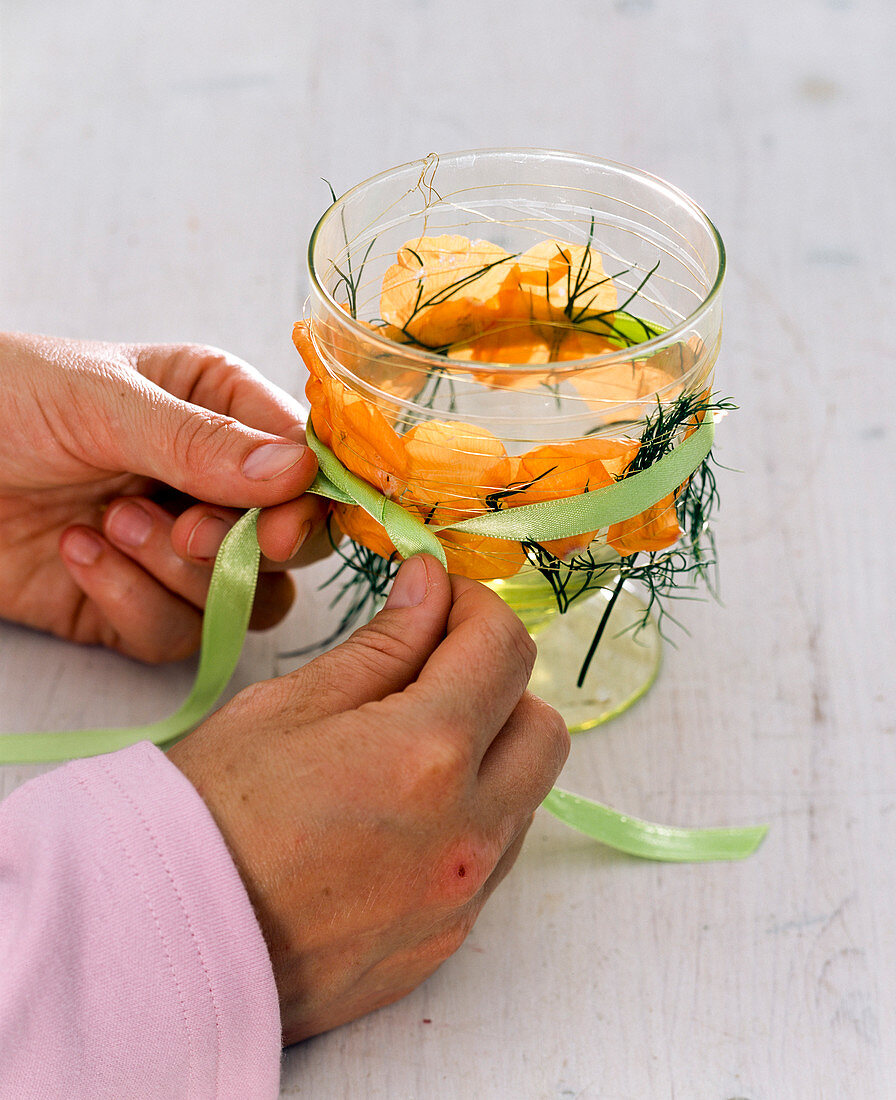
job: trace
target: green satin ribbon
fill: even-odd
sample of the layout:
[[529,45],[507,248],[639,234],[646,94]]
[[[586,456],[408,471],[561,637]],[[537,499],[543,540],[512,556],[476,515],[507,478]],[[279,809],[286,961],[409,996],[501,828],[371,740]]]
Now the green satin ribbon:
[[260,510],[256,508],[244,514],[226,536],[218,552],[212,574],[203,621],[201,650],[196,677],[188,698],[176,712],[165,718],[148,724],[126,727],[0,735],[0,764],[52,763],[110,752],[147,740],[159,745],[170,744],[200,723],[228,684],[240,656],[252,609],[260,560],[256,531],[257,518]]
[[570,537],[601,529],[638,515],[682,486],[709,454],[714,440],[714,418],[708,413],[698,428],[679,445],[645,470],[604,487],[565,498],[487,512],[447,525],[427,526],[418,516],[407,511],[346,469],[335,455],[319,441],[310,423],[306,427],[307,442],[318,458],[319,474],[309,491],[346,503],[360,506],[384,527],[392,542],[404,559],[422,551],[431,554],[446,564],[445,554],[435,534],[444,530],[461,531],[519,542],[525,540],[541,542]]
[[[89,756],[113,751],[146,739],[164,747],[188,732],[204,718],[225,688],[237,664],[252,609],[260,559],[256,530],[258,508],[243,515],[225,538],[215,562],[204,615],[200,659],[194,686],[184,704],[168,718],[141,726],[7,735],[0,737],[0,764],[59,762],[77,756]],[[699,429],[671,453],[645,471],[600,490],[560,500],[484,514],[447,527],[517,541],[523,537],[543,541],[585,533],[640,513],[681,485],[705,458],[712,445],[712,418],[708,415]],[[644,822],[555,787],[544,802],[543,807],[571,827],[608,846],[641,858],[665,861],[733,860],[751,855],[767,832],[765,827],[730,829],[681,829]],[[433,532],[447,528],[431,528],[345,469],[309,429],[308,437],[321,465],[310,492],[345,503],[359,505],[382,523],[402,557],[426,551],[444,562],[444,553]]]
[[723,827],[696,829],[661,825],[625,815],[604,805],[555,787],[542,803],[543,807],[570,827],[591,837],[606,846],[636,857],[666,862],[692,862],[727,861],[745,858],[755,851],[769,830],[767,826],[732,828]]

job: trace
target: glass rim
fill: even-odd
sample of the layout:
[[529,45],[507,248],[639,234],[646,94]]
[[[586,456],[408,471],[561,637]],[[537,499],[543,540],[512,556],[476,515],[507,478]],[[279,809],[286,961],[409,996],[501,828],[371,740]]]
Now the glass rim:
[[[651,354],[672,344],[712,308],[720,294],[726,271],[726,249],[718,229],[700,205],[677,186],[647,171],[619,162],[586,154],[535,147],[494,147],[454,151],[442,154],[433,154],[397,165],[368,177],[337,197],[320,216],[311,233],[307,250],[307,266],[312,288],[331,307],[338,312],[340,319],[365,340],[381,346],[387,353],[395,354],[397,348],[422,363],[431,363],[445,369],[446,356],[400,344],[362,325],[340,305],[319,279],[315,268],[314,251],[320,232],[348,199],[374,184],[411,168],[425,168],[435,155],[438,163],[477,156],[547,158],[610,169],[661,189],[682,203],[706,229],[716,248],[718,268],[713,284],[696,308],[674,326],[648,340],[596,356],[547,364],[517,364],[498,361],[483,362],[480,366],[508,373],[543,373],[546,366],[554,366],[564,370],[589,369],[623,359],[630,359],[635,351]],[[464,361],[457,361],[459,370]]]

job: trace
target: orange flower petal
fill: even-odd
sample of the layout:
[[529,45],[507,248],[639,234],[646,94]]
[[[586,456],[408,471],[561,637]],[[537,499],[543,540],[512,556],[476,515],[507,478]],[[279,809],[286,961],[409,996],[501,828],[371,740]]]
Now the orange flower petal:
[[443,531],[438,536],[446,554],[449,572],[458,573],[470,579],[493,580],[514,575],[526,564],[526,556],[519,543],[482,536],[460,531]]
[[352,392],[339,380],[331,375],[319,358],[306,326],[301,322],[294,327],[294,340],[309,371],[306,393],[312,409],[313,426],[321,442],[328,446],[348,469],[387,495],[393,494],[397,480],[401,480],[406,456],[400,439],[383,414],[371,402]]
[[500,440],[486,429],[462,422],[429,421],[415,426],[402,438],[407,460],[406,471],[409,492],[424,505],[439,507],[440,521],[445,523],[487,510],[485,498],[493,487],[506,485],[505,479],[511,470],[510,461]]
[[[556,241],[543,241],[519,256],[506,273],[495,298],[489,300],[492,316],[490,323],[471,336],[459,325],[453,333],[442,332],[450,358],[470,362],[538,364],[579,359],[601,354],[615,349],[604,337],[578,328],[573,322],[581,314],[590,316],[611,312],[616,306],[616,289],[604,272],[599,254],[593,250]],[[534,372],[476,372],[473,376],[486,385],[530,388],[544,382],[546,377]],[[501,264],[495,271],[505,271]]]
[[331,449],[344,466],[388,496],[393,496],[397,485],[405,480],[404,468],[406,456],[400,439],[381,412],[363,398],[337,383],[331,401]]
[[324,445],[330,447],[332,440],[330,425],[332,421],[329,398],[328,375],[318,356],[306,324],[300,321],[294,325],[293,340],[309,373],[304,390],[312,412],[312,420],[315,432]]
[[[448,352],[449,358],[462,361],[497,363],[536,364],[547,363],[550,359],[551,347],[540,331],[526,321],[502,321],[493,326],[488,332],[465,343],[453,346]],[[504,380],[511,376],[511,372],[491,372],[490,376]],[[481,382],[488,372],[476,372],[475,377]],[[534,372],[515,376],[532,380]]]
[[[638,449],[637,442],[594,438],[559,444],[550,444],[530,450],[517,459],[511,486],[515,491],[504,499],[505,506],[514,507],[549,500],[562,499],[612,484],[631,461]],[[545,548],[557,557],[566,558],[587,548],[599,532],[594,531],[542,543]]]
[[397,263],[388,268],[384,276],[379,310],[384,319],[426,347],[442,347],[458,340],[466,340],[485,330],[495,319],[496,297],[505,273],[502,261],[510,255],[505,250],[489,242],[459,236],[444,235],[433,237],[422,237],[403,246],[397,254]]
[[[485,429],[461,422],[430,421],[413,427],[404,438],[408,460],[408,486],[400,498],[402,504],[413,503],[433,526],[448,524],[488,511],[487,495],[507,484],[514,465],[500,440]],[[438,536],[446,552],[449,570],[476,579],[495,579],[516,574],[527,560],[519,543],[464,532],[442,531]]]
[[384,528],[363,509],[357,506],[352,506],[336,503],[333,507],[333,514],[339,528],[352,539],[385,558],[390,559],[397,551],[388,536]]
[[583,318],[612,313],[616,309],[617,295],[614,283],[604,272],[601,255],[594,249],[557,240],[545,240],[537,244],[518,257],[502,285],[499,304],[502,317],[528,317],[532,323],[568,324]]
[[671,494],[644,512],[609,528],[607,539],[608,544],[622,556],[640,552],[658,551],[667,548],[676,542],[681,534],[675,507],[675,494]]
[[[601,409],[613,405],[639,401],[671,386],[677,380],[674,376],[642,360],[612,362],[575,372],[570,377],[570,382],[592,408]],[[629,410],[624,414],[626,419],[637,418],[637,410]]]

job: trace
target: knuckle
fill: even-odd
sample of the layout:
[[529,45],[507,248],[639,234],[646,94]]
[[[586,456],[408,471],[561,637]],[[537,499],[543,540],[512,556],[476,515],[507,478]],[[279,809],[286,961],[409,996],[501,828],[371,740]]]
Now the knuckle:
[[[332,700],[328,693],[330,689],[312,668],[313,662],[291,674],[260,681],[241,690],[233,699],[230,706],[236,703],[252,722],[260,715],[275,716],[287,729],[295,729],[301,724],[319,718],[322,711],[326,712]],[[333,712],[340,710],[337,699]]]
[[353,666],[360,664],[362,672],[372,676],[382,676],[387,673],[393,676],[397,666],[404,668],[409,666],[416,667],[419,662],[419,650],[406,638],[390,633],[377,624],[371,623],[357,631],[345,644],[350,653]]
[[173,453],[179,464],[188,469],[197,468],[203,470],[214,467],[215,459],[223,454],[228,445],[231,432],[231,422],[215,414],[200,408],[195,408],[177,425],[171,445]]
[[568,757],[571,747],[571,736],[566,722],[556,709],[539,699],[543,714],[543,719],[547,735],[556,753],[557,761],[557,771],[559,772]]
[[152,663],[160,664],[182,660],[193,655],[198,650],[201,639],[201,629],[198,623],[186,627],[174,637],[162,638],[154,638],[150,644],[150,656],[145,659]]
[[466,916],[459,916],[445,927],[433,934],[427,945],[428,951],[432,959],[440,963],[446,960],[458,951],[466,940],[472,928],[474,920]]
[[545,768],[556,777],[565,763],[571,749],[571,737],[566,722],[556,709],[537,696],[527,692],[524,700],[529,710],[529,721],[536,728],[541,731],[545,746]]
[[324,654],[277,682],[283,694],[282,705],[294,713],[306,714],[329,713],[334,714],[353,709],[359,704],[355,682],[360,679],[357,664],[352,675],[347,675],[343,667],[331,659],[331,654]]
[[229,710],[243,712],[250,714],[257,710],[262,702],[270,693],[271,685],[279,682],[261,681],[249,685],[239,691],[230,701],[227,705]]
[[469,782],[472,772],[472,759],[469,747],[450,730],[439,730],[431,727],[419,745],[418,750],[404,759],[398,779],[403,799],[412,804],[432,806],[439,813],[459,799]]
[[525,683],[529,680],[537,653],[536,645],[520,620],[514,615],[508,614],[488,620],[484,626],[489,635],[488,642],[501,657],[515,666]]
[[374,696],[385,696],[406,685],[408,671],[416,671],[420,663],[419,651],[407,640],[369,624],[358,631],[342,645],[310,662],[301,669],[301,690],[325,709],[347,710]]

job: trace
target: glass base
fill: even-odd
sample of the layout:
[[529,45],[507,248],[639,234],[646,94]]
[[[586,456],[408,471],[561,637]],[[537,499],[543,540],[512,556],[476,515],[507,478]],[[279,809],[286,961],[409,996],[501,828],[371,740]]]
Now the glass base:
[[662,639],[652,618],[637,632],[632,628],[644,619],[645,605],[636,592],[624,587],[615,604],[582,686],[577,685],[579,673],[611,593],[609,589],[600,589],[593,595],[576,601],[564,615],[554,614],[545,625],[529,627],[538,647],[538,656],[529,686],[531,691],[545,700],[561,713],[571,732],[588,730],[609,720],[623,712],[647,692],[656,678],[661,664]]

